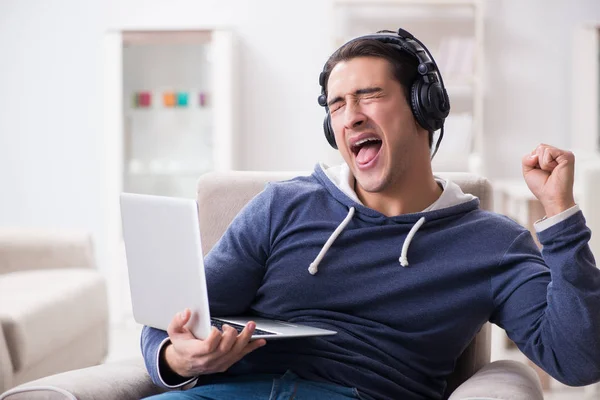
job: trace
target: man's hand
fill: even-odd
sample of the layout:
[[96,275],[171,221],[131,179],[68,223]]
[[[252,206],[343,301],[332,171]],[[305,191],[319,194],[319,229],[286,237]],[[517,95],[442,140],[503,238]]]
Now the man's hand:
[[532,193],[537,197],[544,207],[547,217],[553,216],[575,205],[573,192],[574,178],[574,168],[575,158],[572,152],[566,151],[544,144],[540,144],[531,153],[524,156],[522,160],[522,167],[524,179]]
[[236,329],[228,325],[223,325],[223,333],[214,327],[208,337],[203,340],[196,339],[191,332],[185,325],[190,319],[191,311],[187,309],[174,317],[167,329],[171,342],[165,349],[165,361],[174,372],[183,377],[189,377],[226,371],[229,367],[249,353],[266,344],[264,339],[249,341],[255,329],[255,322],[249,322],[239,336]]

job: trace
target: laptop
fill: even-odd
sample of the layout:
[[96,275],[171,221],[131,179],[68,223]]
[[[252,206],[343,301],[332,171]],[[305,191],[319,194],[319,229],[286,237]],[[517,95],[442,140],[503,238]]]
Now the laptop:
[[195,200],[143,194],[121,193],[120,200],[122,225],[133,313],[135,321],[141,324],[160,329],[165,330],[176,314],[188,308],[193,312],[187,326],[197,339],[203,339],[208,336],[213,326],[221,327],[225,323],[235,328],[240,332],[249,321],[256,322],[256,328],[252,338],[278,339],[328,335],[336,334],[337,332],[299,324],[250,316],[234,316],[223,318],[211,318],[206,283],[197,204]]

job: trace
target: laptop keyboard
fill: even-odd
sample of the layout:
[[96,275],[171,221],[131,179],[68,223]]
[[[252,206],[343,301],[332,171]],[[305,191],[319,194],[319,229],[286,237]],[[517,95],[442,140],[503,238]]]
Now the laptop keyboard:
[[[225,323],[226,324],[232,327],[238,331],[238,333],[241,333],[245,326],[243,325],[233,323],[211,318],[211,325],[216,327],[217,328],[221,331],[222,331],[222,327]],[[254,335],[276,335],[276,333],[259,329],[255,329],[254,331]]]

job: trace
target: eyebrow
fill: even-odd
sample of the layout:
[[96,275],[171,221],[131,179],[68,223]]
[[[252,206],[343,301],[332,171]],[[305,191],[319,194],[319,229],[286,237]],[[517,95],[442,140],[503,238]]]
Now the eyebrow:
[[[354,92],[353,95],[355,96],[367,94],[370,94],[383,91],[383,89],[379,87],[371,87],[369,88],[359,89]],[[343,101],[343,97],[341,96],[337,96],[331,100],[327,103],[328,107],[330,107],[334,104],[338,102]]]

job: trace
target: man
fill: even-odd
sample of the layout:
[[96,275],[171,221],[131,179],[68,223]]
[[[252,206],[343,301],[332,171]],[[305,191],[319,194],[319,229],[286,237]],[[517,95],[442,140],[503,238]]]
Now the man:
[[319,102],[327,107],[325,130],[331,144],[338,148],[346,163],[332,169],[319,164],[311,176],[270,184],[243,209],[205,259],[211,313],[217,316],[250,313],[336,330],[335,336],[279,341],[249,340],[255,326],[251,322],[239,336],[233,328],[215,329],[206,340],[196,340],[185,326],[190,316],[189,309],[174,317],[167,332],[145,327],[142,334],[142,348],[149,373],[157,384],[172,388],[197,381],[194,389],[160,395],[158,399],[305,398],[341,399],[354,398],[440,399],[455,361],[484,323],[490,321],[504,328],[525,354],[559,380],[571,385],[584,385],[600,380],[600,275],[587,243],[591,234],[573,197],[574,158],[571,153],[543,144],[522,159],[524,179],[546,210],[546,219],[535,226],[544,249],[543,259],[528,231],[507,218],[478,209],[479,199],[463,194],[456,184],[434,177],[431,167],[432,133],[450,110],[438,71],[414,40],[387,40],[399,35],[387,33],[380,37],[357,38],[338,49],[328,61],[321,76],[322,94]]

